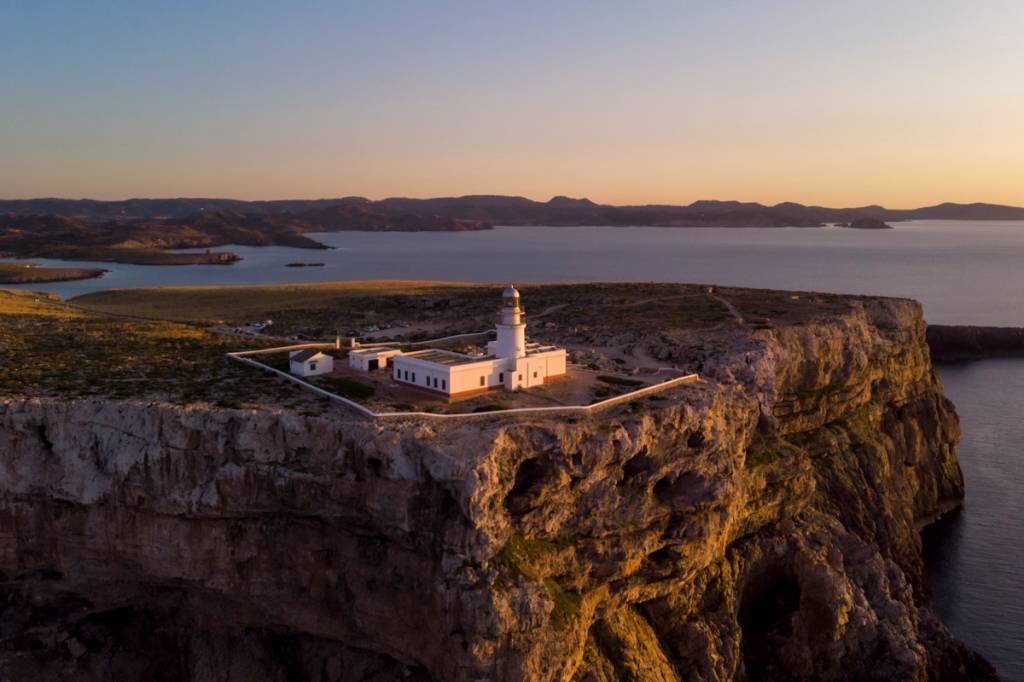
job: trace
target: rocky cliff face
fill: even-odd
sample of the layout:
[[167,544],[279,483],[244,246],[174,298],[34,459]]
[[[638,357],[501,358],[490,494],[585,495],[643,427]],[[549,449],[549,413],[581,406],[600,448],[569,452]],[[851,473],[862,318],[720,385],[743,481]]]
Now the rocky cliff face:
[[958,503],[963,485],[956,458],[957,418],[929,364],[920,309],[908,301],[865,300],[830,321],[741,333],[702,359],[705,382],[584,419],[481,420],[457,424],[369,422],[353,417],[305,417],[289,412],[221,410],[93,401],[8,400],[0,406],[0,609],[0,679],[291,680],[718,680],[791,679],[926,680],[995,677],[988,665],[953,639],[928,607],[921,576],[919,526]]

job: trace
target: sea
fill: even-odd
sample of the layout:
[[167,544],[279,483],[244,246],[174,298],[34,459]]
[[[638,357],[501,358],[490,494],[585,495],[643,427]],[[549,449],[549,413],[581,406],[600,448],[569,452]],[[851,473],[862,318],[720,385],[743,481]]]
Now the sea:
[[[856,230],[836,227],[814,228],[502,227],[487,231],[398,233],[346,232],[311,235],[332,249],[226,246],[244,259],[235,265],[143,266],[33,259],[42,265],[108,268],[103,278],[23,287],[54,292],[66,298],[109,288],[161,286],[290,283],[381,278],[530,283],[564,281],[668,281],[905,297],[920,300],[929,323],[1024,326],[1024,221],[913,221],[896,223],[893,230]],[[960,454],[967,490],[964,510],[923,533],[927,574],[936,608],[955,634],[997,666],[1004,680],[1024,682],[1024,380],[1024,359],[997,359],[938,367],[947,393],[957,406],[963,432]],[[323,263],[312,267],[286,267],[294,262]]]

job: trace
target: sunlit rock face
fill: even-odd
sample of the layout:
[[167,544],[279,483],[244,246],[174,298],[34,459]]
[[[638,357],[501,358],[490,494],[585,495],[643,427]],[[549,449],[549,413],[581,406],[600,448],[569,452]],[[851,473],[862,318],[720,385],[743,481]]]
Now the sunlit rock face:
[[841,316],[781,329],[738,329],[700,368],[705,381],[586,418],[477,419],[459,423],[371,422],[354,417],[306,417],[287,411],[244,411],[96,401],[10,400],[0,405],[0,580],[0,668],[9,679],[28,680],[784,680],[927,680],[995,677],[987,664],[952,638],[930,609],[921,578],[919,527],[960,502],[963,484],[956,458],[957,418],[931,368],[919,306],[908,301],[864,299]]

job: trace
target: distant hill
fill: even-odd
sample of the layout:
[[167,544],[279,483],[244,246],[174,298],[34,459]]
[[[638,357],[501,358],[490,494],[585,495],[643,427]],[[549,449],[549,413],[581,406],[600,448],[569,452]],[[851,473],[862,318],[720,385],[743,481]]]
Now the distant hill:
[[892,219],[944,219],[967,220],[1024,220],[1024,208],[982,203],[962,204],[944,203],[939,205],[904,211],[888,211],[887,215]]
[[[84,202],[60,200],[33,200],[26,202],[2,202],[5,208],[15,207],[25,211],[50,210],[44,213],[11,211],[0,214],[0,256],[43,257],[137,263],[232,262],[238,258],[233,254],[207,254],[201,257],[167,253],[171,249],[207,249],[228,244],[255,246],[284,246],[319,249],[328,247],[304,234],[345,230],[396,231],[451,231],[489,229],[490,223],[441,216],[396,212],[387,214],[374,210],[366,200],[344,200],[340,202],[287,202],[292,211],[285,211],[274,202],[262,202],[257,211],[252,211],[250,203],[220,200],[180,200],[132,200],[124,202]],[[177,215],[186,209],[197,209],[185,215]]]
[[544,203],[519,196],[471,195],[422,199],[395,197],[375,201],[360,197],[312,200],[247,201],[213,198],[132,199],[121,201],[76,200],[53,198],[21,200],[0,200],[0,213],[21,216],[45,214],[59,215],[88,220],[185,220],[206,212],[229,212],[246,215],[283,216],[285,220],[317,224],[336,230],[353,229],[387,230],[402,229],[474,229],[481,225],[462,221],[506,225],[578,225],[743,226],[747,227],[816,226],[826,223],[848,223],[862,217],[890,221],[915,219],[1024,220],[1024,208],[981,203],[967,204],[946,203],[915,209],[890,209],[876,205],[848,208],[833,208],[786,202],[770,206],[749,202],[700,200],[688,205],[607,205],[559,195]]

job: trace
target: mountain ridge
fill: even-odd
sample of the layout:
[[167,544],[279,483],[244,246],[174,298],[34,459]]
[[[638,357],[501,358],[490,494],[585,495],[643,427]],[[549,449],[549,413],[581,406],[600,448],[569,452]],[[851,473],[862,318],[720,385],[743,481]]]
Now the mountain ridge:
[[88,219],[152,219],[183,218],[211,210],[226,210],[265,215],[300,213],[335,206],[361,206],[371,212],[389,216],[405,213],[490,222],[496,224],[600,224],[623,225],[653,224],[676,225],[729,224],[746,219],[754,226],[770,226],[789,218],[794,226],[832,222],[847,222],[860,216],[886,220],[937,219],[987,220],[1024,220],[1024,207],[979,202],[967,203],[946,202],[917,208],[893,209],[877,205],[838,208],[787,202],[770,205],[753,202],[702,199],[684,205],[668,204],[603,205],[588,199],[557,195],[545,202],[513,195],[464,195],[430,198],[392,197],[376,200],[355,196],[318,199],[244,200],[224,198],[183,197],[171,198],[135,198],[111,201],[87,199],[41,198],[0,200],[0,212],[16,215],[55,214]]

